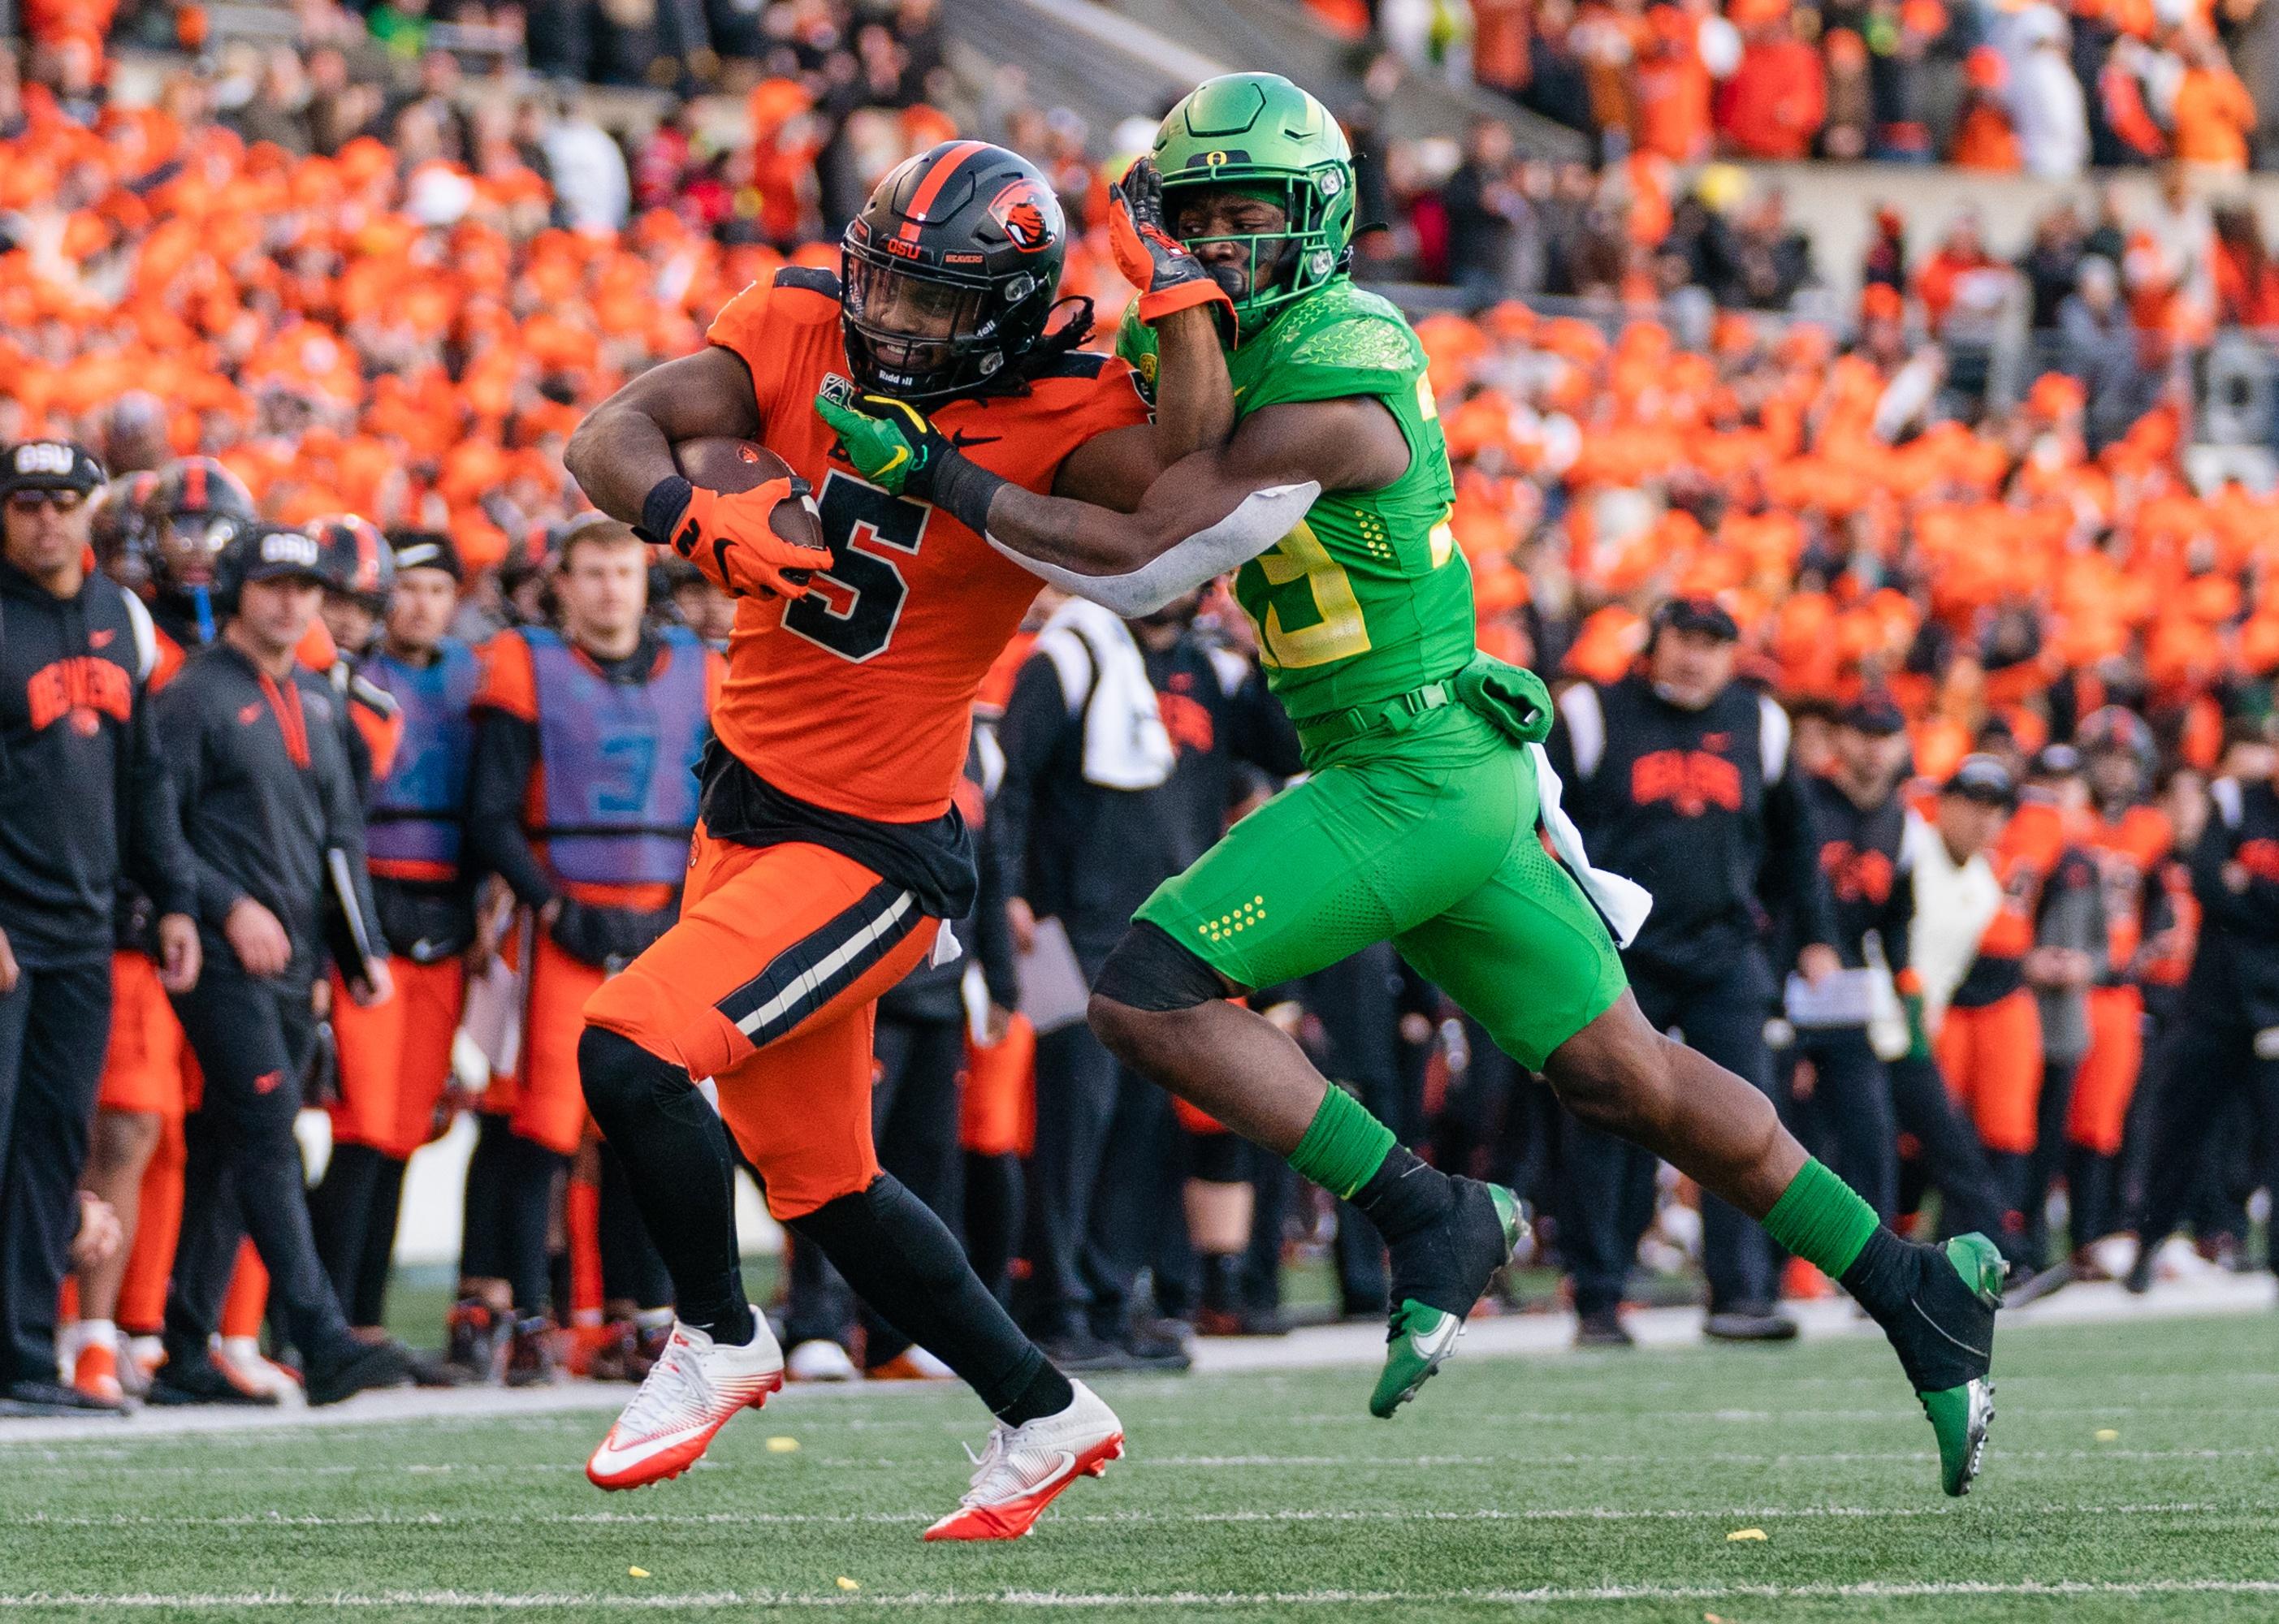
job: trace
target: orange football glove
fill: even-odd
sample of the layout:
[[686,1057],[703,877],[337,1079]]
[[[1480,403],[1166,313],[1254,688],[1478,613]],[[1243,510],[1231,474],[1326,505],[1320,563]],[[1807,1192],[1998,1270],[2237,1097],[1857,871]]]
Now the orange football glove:
[[833,559],[829,550],[802,547],[781,540],[769,525],[773,509],[782,502],[795,501],[812,507],[806,481],[781,477],[741,493],[724,493],[692,486],[687,502],[668,532],[671,548],[731,596],[776,595],[793,600],[806,594],[809,572],[828,568]]
[[1213,305],[1224,336],[1231,341],[1236,326],[1232,300],[1197,257],[1165,228],[1161,177],[1150,159],[1137,159],[1120,184],[1110,185],[1109,240],[1112,255],[1121,272],[1140,293],[1139,311],[1141,320],[1150,325],[1178,310],[1205,304]]

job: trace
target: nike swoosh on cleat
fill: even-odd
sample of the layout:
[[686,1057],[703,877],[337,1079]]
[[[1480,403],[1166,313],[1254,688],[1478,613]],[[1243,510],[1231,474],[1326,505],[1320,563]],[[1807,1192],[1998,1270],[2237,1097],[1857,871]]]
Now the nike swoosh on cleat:
[[685,1442],[704,1431],[709,1422],[643,1440],[632,1450],[616,1446],[606,1437],[588,1461],[594,1468],[606,1474],[644,1462],[657,1453]]
[[1919,1301],[1910,1298],[1910,1306],[1935,1332],[1955,1346],[1978,1358],[1991,1360],[1991,1350],[1978,1348],[1948,1333],[1922,1309]]

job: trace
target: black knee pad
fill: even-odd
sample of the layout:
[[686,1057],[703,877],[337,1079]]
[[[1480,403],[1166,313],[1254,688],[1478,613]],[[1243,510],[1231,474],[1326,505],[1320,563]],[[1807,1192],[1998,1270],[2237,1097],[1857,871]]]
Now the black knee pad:
[[695,1096],[694,1087],[684,1069],[656,1054],[618,1032],[590,1025],[581,1033],[577,1057],[582,1091],[591,1114],[608,1133],[613,1116],[670,1106],[681,1095]]
[[1109,954],[1094,985],[1095,994],[1133,1008],[1154,1013],[1168,1013],[1193,1007],[1228,996],[1226,984],[1216,970],[1157,926],[1144,921],[1135,923]]

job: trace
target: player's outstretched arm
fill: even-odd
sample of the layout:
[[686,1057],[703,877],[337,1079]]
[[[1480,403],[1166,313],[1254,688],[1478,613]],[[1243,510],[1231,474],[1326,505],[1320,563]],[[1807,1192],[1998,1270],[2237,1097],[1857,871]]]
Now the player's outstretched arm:
[[965,458],[916,409],[871,395],[851,406],[825,398],[817,404],[863,477],[940,505],[1046,580],[1129,616],[1148,613],[1264,551],[1292,530],[1323,491],[1380,489],[1407,471],[1410,452],[1393,417],[1373,399],[1357,397],[1268,407],[1245,418],[1226,447],[1190,456],[1155,479],[1132,513],[1065,494],[1041,496],[1003,480]]
[[[1155,333],[1158,362],[1153,431],[1157,472],[1196,451],[1225,444],[1235,425],[1234,394],[1223,346],[1235,342],[1237,319],[1231,297],[1197,257],[1167,229],[1162,179],[1151,159],[1142,156],[1110,189],[1109,236],[1113,259],[1137,295],[1138,314]],[[1127,509],[1134,504],[1098,497]]]
[[644,502],[661,482],[680,474],[671,448],[678,441],[713,435],[757,439],[763,431],[750,376],[743,361],[732,350],[715,345],[695,354],[660,364],[633,379],[591,412],[574,432],[564,451],[564,463],[590,501],[602,511],[627,524],[642,522]]

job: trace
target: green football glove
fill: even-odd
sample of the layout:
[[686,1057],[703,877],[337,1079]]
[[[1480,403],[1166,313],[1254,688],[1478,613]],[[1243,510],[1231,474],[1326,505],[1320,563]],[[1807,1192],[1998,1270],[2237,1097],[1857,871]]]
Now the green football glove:
[[839,391],[827,388],[815,400],[817,412],[834,433],[851,464],[862,479],[895,495],[932,504],[979,535],[986,535],[991,502],[1005,480],[966,456],[916,405],[876,392],[841,398]]
[[894,494],[932,500],[934,477],[944,459],[956,456],[955,448],[917,406],[880,394],[858,394],[843,402],[828,391],[817,395],[816,407],[862,479]]

